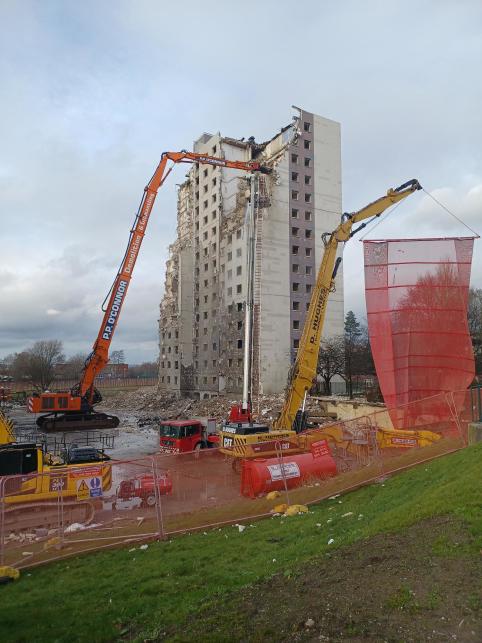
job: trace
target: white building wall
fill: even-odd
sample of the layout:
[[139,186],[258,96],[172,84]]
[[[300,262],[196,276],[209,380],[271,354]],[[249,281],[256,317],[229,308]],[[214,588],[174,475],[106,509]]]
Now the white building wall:
[[[341,142],[340,123],[319,116],[314,114],[314,134],[315,198],[315,252],[317,269],[321,262],[324,249],[321,236],[323,232],[331,232],[337,227],[341,220],[342,207]],[[338,271],[336,279],[336,291],[330,294],[327,309],[323,334],[324,339],[343,334],[344,322],[343,275],[343,262]]]
[[[161,354],[167,355],[159,378],[165,391],[210,397],[219,393],[238,394],[242,387],[244,325],[244,306],[246,294],[246,238],[244,227],[247,185],[244,171],[201,165],[190,168],[189,177],[180,194],[178,236],[166,276],[166,294],[161,309]],[[259,281],[255,289],[255,304],[259,305],[256,342],[259,352],[255,370],[260,392],[267,394],[284,391],[309,300],[309,286],[315,282],[323,251],[321,233],[331,231],[339,224],[341,213],[341,170],[340,125],[328,119],[304,112],[312,128],[304,132],[295,146],[287,148],[276,160],[273,174],[265,178],[270,204],[261,208],[262,224]],[[193,145],[196,152],[237,160],[248,160],[252,150],[244,143],[204,133]],[[330,295],[324,331],[324,337],[341,334],[343,330],[343,279],[341,268],[337,277],[337,292]],[[273,157],[292,136],[291,130],[285,130],[273,138],[264,149],[260,161]],[[313,165],[306,168],[303,164],[306,156],[312,157]],[[299,220],[293,219],[293,207],[299,208]],[[293,200],[293,190],[299,190],[299,203]],[[299,245],[299,256],[292,255],[294,244]],[[305,219],[307,209],[312,211],[312,218]],[[309,140],[309,151],[304,146],[304,140]],[[299,264],[299,272],[294,272],[294,263]],[[294,304],[298,298],[300,303],[294,312]],[[305,255],[305,250],[310,247],[311,255]],[[177,371],[178,350],[180,378]],[[304,200],[309,191],[310,203]],[[298,236],[293,231],[297,225],[299,230]],[[292,153],[299,157],[294,163]]]
[[271,206],[265,210],[266,215],[263,219],[262,264],[260,307],[260,354],[259,358],[260,380],[260,392],[267,394],[280,392],[285,389],[290,363],[290,276],[289,271],[290,255],[288,201],[288,158],[286,154],[276,168],[277,176],[276,184],[272,186]]

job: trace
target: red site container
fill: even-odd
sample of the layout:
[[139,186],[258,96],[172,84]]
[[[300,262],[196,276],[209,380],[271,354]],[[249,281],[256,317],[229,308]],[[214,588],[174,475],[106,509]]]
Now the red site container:
[[[325,448],[320,452],[295,455],[282,458],[283,470],[288,488],[294,488],[312,479],[317,479],[331,477],[337,475],[337,466],[326,443]],[[244,460],[242,465],[241,480],[241,495],[252,498],[276,490],[280,491],[285,488],[282,469],[278,457],[277,458],[263,459]]]

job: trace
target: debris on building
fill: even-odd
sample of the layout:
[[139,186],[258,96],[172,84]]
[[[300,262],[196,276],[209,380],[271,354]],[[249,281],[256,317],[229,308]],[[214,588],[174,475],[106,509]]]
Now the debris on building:
[[[298,117],[267,142],[257,144],[252,136],[247,140],[204,133],[194,144],[194,151],[232,160],[258,160],[272,169],[271,175],[260,174],[256,211],[252,385],[254,394],[275,394],[284,390],[288,373],[295,357],[323,249],[322,234],[333,229],[339,223],[341,211],[341,169],[340,124],[303,110]],[[244,308],[246,297],[246,256],[247,242],[244,226],[250,178],[240,170],[195,164],[178,190],[177,237],[169,249],[165,280],[165,293],[160,306],[159,333],[160,337],[159,386],[161,393],[204,399],[227,394],[240,394],[243,381]],[[343,330],[343,273],[339,271],[336,292],[330,299],[325,326],[325,337],[342,334]]]

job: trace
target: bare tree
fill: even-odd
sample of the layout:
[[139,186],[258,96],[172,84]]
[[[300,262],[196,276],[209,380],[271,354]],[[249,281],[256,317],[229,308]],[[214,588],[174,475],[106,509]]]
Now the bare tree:
[[317,372],[323,380],[324,386],[324,393],[331,396],[331,381],[335,375],[343,376],[345,367],[344,346],[344,340],[343,336],[336,336],[321,342],[318,360]]
[[11,365],[11,374],[15,380],[30,380],[30,356],[28,351],[23,351],[19,353],[15,353],[14,358]]
[[12,367],[16,377],[29,380],[35,388],[42,391],[48,388],[55,378],[55,366],[65,360],[62,350],[62,342],[58,340],[46,340],[36,342],[33,347],[21,353],[17,354]]
[[471,288],[469,292],[468,309],[468,326],[472,341],[475,360],[476,372],[479,376],[482,372],[482,289],[477,289]]
[[0,375],[5,376],[12,376],[12,370],[16,355],[12,353],[7,355],[0,359]]
[[[428,272],[420,276],[412,287],[407,288],[405,295],[399,302],[399,310],[394,318],[396,327],[410,330],[415,334],[423,330],[425,334],[419,341],[422,346],[427,340],[427,331],[436,333],[440,330],[463,331],[467,329],[465,325],[468,321],[468,328],[471,338],[472,352],[462,333],[452,336],[445,352],[460,361],[460,366],[471,370],[471,362],[474,357],[475,370],[478,374],[482,360],[482,323],[481,319],[482,309],[482,289],[471,289],[468,293],[457,269],[450,264],[442,262],[434,272]],[[433,391],[433,370],[427,369],[417,375],[416,387]],[[411,342],[412,350],[416,350],[414,341]],[[408,372],[409,381],[414,370]],[[460,376],[463,377],[463,370],[459,370]],[[425,381],[422,385],[422,377]]]
[[79,379],[83,370],[87,356],[87,354],[77,353],[66,360],[63,370],[63,374],[66,379]]

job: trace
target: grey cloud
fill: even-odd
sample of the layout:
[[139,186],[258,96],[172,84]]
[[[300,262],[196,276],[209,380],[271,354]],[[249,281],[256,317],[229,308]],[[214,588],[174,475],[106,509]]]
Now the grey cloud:
[[[100,3],[88,0],[82,3],[48,2],[1,3],[0,71],[5,99],[0,103],[0,206],[2,246],[0,293],[0,355],[47,337],[63,339],[67,353],[90,350],[101,321],[100,305],[113,279],[143,189],[163,150],[188,148],[202,131],[220,131],[228,135],[266,138],[290,120],[292,103],[342,122],[344,210],[355,210],[390,188],[414,176],[476,228],[482,181],[482,85],[480,81],[482,9],[479,2],[354,2],[329,4],[306,0],[295,13],[287,0],[235,3],[204,2],[162,3],[147,0]],[[112,348],[124,348],[131,362],[156,357],[158,311],[168,245],[175,237],[176,182],[182,181],[185,169],[176,170],[159,194]],[[375,232],[402,236],[454,234],[449,216],[438,212],[419,194],[404,205],[403,216],[383,224]],[[346,306],[363,312],[362,246],[355,239],[345,250]],[[479,250],[474,256],[473,283],[481,285]]]

